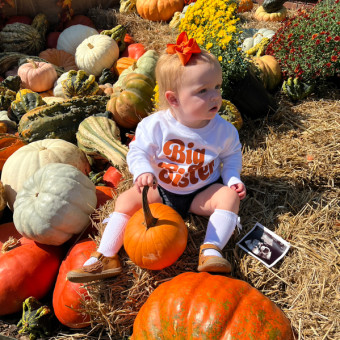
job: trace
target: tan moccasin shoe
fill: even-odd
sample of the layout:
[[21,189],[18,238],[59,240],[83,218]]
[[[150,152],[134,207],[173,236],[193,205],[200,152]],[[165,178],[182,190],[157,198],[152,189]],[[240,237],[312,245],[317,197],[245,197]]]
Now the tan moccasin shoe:
[[203,255],[203,251],[206,249],[212,249],[217,250],[223,257],[222,251],[216,246],[212,244],[204,244],[200,246],[199,260],[199,264],[197,270],[200,272],[217,272],[230,273],[231,271],[231,264],[226,259],[222,257],[209,255],[207,256]]
[[84,266],[81,268],[70,271],[67,275],[67,279],[72,282],[77,283],[86,283],[91,282],[96,280],[100,280],[118,275],[122,272],[122,267],[119,258],[117,254],[112,257],[106,257],[102,254],[96,251],[91,254],[91,257],[95,257],[99,260],[92,265]]

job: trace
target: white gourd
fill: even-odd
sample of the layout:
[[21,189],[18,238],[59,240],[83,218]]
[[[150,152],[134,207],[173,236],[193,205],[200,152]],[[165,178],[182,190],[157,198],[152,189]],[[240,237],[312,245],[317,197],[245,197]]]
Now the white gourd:
[[62,84],[61,82],[67,78],[68,74],[68,72],[65,72],[58,78],[54,85],[53,91],[53,95],[56,97],[66,98],[66,97],[62,89]]
[[14,207],[13,221],[15,226],[19,233],[28,238],[43,244],[54,245],[58,246],[66,242],[74,235],[81,233],[87,226],[90,221],[90,214],[94,211],[97,202],[95,186],[91,180],[75,167],[68,164],[54,163],[50,163],[39,169],[30,177],[25,182],[22,189],[18,192]]
[[62,163],[72,165],[77,168],[83,173],[87,175],[90,170],[90,166],[84,152],[75,145],[69,142],[59,139],[45,139],[30,143],[17,150],[6,160],[1,173],[1,180],[4,185],[9,208],[13,211],[13,205],[15,201],[17,192],[21,190],[25,181],[39,169],[49,163]]
[[57,45],[57,49],[65,51],[73,55],[75,55],[77,47],[87,38],[93,35],[97,35],[98,31],[96,29],[83,25],[79,24],[75,25],[69,27],[62,31],[58,38]]
[[104,35],[97,34],[89,37],[82,42],[76,49],[75,58],[76,64],[78,68],[84,70],[88,74],[92,74],[96,76],[99,76],[104,68],[111,68],[116,60],[119,58],[119,48],[115,40],[108,36]]
[[[275,35],[275,31],[265,28],[261,28],[254,34],[250,37],[246,37],[243,41],[241,48],[245,52],[256,45],[261,42],[263,38],[267,38],[270,39]],[[249,28],[249,32],[251,32],[250,30]]]

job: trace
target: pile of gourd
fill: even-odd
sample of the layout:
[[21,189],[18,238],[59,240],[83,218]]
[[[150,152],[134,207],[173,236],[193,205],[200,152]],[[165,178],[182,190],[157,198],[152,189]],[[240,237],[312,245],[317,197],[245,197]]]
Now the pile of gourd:
[[[143,45],[135,42],[123,26],[118,25],[109,30],[97,31],[89,18],[81,15],[74,16],[62,32],[48,32],[48,23],[44,14],[39,14],[32,21],[28,18],[12,18],[0,33],[0,75],[0,147],[1,193],[0,210],[4,210],[7,205],[13,214],[13,221],[0,225],[0,316],[20,311],[26,298],[32,296],[41,300],[53,287],[53,310],[59,321],[68,327],[81,328],[89,325],[89,315],[80,311],[83,299],[88,299],[87,291],[79,284],[72,283],[66,280],[67,272],[82,265],[96,247],[94,241],[85,238],[91,230],[91,214],[114,195],[114,190],[122,179],[119,169],[124,168],[129,141],[138,122],[151,112],[155,83],[155,67],[158,56],[154,50],[146,51]],[[248,285],[237,280],[221,278],[218,282],[220,292],[225,286],[252,291],[256,297],[257,313],[270,312],[273,322],[268,322],[268,327],[260,324],[256,330],[266,334],[274,329],[282,335],[278,339],[292,339],[289,323],[281,311],[268,299]],[[218,276],[191,274],[182,294],[175,280],[169,290],[181,294],[183,298],[199,286],[189,287],[196,281],[201,283],[203,275],[206,283],[201,285],[202,289],[213,286],[209,280]],[[151,269],[160,269],[173,263],[185,249],[187,230],[181,218],[177,224],[182,226],[183,236],[177,238],[182,245],[180,252],[169,262],[169,256],[162,257]],[[218,325],[221,312],[228,320],[234,312],[220,309],[234,298],[229,294],[216,303],[217,319],[210,324]],[[167,20],[184,7],[183,0],[173,0],[174,5],[167,15]],[[148,17],[147,6],[137,1],[138,13],[143,17]],[[154,327],[144,330],[137,320],[134,338],[139,339],[138,332],[148,332]],[[244,304],[245,297],[241,296],[232,303],[236,306]],[[187,320],[191,324],[202,324],[202,320]],[[144,315],[150,308],[150,303],[140,311]],[[196,328],[193,332],[205,333],[209,330]],[[253,336],[254,331],[247,329],[247,337]],[[178,331],[168,328],[169,335]],[[163,332],[164,328],[161,324],[157,332]],[[80,234],[84,235],[80,241],[75,242]],[[224,103],[224,110],[228,111],[228,103]],[[249,313],[238,313],[241,318]],[[239,332],[236,328],[228,332]],[[163,16],[166,11],[158,10]]]

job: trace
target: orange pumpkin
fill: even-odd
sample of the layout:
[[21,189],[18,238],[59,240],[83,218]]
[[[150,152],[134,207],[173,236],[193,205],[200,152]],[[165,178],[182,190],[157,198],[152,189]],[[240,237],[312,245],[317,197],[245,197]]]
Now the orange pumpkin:
[[11,237],[18,239],[22,237],[15,227],[14,223],[12,222],[7,222],[9,223],[4,223],[0,225],[0,252],[4,243]]
[[1,171],[4,165],[4,164],[9,157],[17,150],[26,144],[22,139],[14,135],[10,134],[3,133],[1,134],[0,135],[0,169]]
[[82,308],[83,300],[89,299],[88,294],[82,284],[69,282],[66,278],[67,273],[72,270],[81,267],[90,256],[90,254],[96,250],[96,243],[88,238],[75,244],[69,251],[62,263],[59,270],[53,294],[53,308],[56,316],[62,324],[72,328],[80,328],[87,327],[90,323],[90,319],[89,315],[81,310]]
[[268,298],[247,283],[243,281],[219,275],[213,275],[204,272],[200,273],[187,272],[177,276],[171,280],[160,285],[153,291],[138,313],[133,326],[133,334],[130,340],[149,339],[147,340],[166,339],[200,339],[213,340],[217,339],[262,340],[293,340],[294,338],[289,320],[277,306]]
[[63,50],[59,50],[55,48],[50,48],[52,49],[47,49],[43,51],[39,54],[39,57],[57,66],[64,68],[65,71],[74,70],[78,70],[78,68],[75,62],[75,56]]
[[136,212],[130,219],[126,227],[124,235],[124,247],[131,260],[137,265],[143,268],[154,270],[159,270],[171,265],[179,258],[186,248],[188,232],[185,224],[181,216],[172,208],[160,203],[154,203],[149,206],[147,200],[147,192],[149,187],[145,186],[143,190],[142,200],[143,204],[143,208]]
[[184,5],[184,0],[136,0],[136,6],[137,12],[142,18],[147,19],[153,21],[169,21],[173,16],[175,12],[182,12]]
[[29,62],[21,65],[18,70],[18,74],[21,79],[23,88],[30,89],[35,92],[43,92],[53,88],[54,84],[58,77],[57,73],[53,65],[49,63],[41,62],[36,62],[33,60],[29,60]]
[[105,204],[108,200],[112,200],[114,195],[115,191],[112,187],[106,186],[102,186],[96,186],[97,205],[96,207],[97,209],[101,206]]
[[239,2],[238,9],[238,13],[242,13],[245,12],[250,11],[252,10],[254,5],[253,6],[253,1],[251,0],[240,0]]
[[127,57],[123,57],[121,58],[120,58],[114,63],[113,68],[114,73],[119,76],[124,70],[128,68],[132,65],[136,63],[137,60],[133,58]]

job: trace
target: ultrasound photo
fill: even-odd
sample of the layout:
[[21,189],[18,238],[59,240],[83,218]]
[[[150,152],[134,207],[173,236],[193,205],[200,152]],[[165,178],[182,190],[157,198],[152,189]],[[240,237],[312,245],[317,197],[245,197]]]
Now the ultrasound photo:
[[255,223],[257,224],[236,244],[241,248],[264,264],[269,268],[276,264],[287,252],[290,246],[290,244],[279,236],[265,227],[259,223]]

